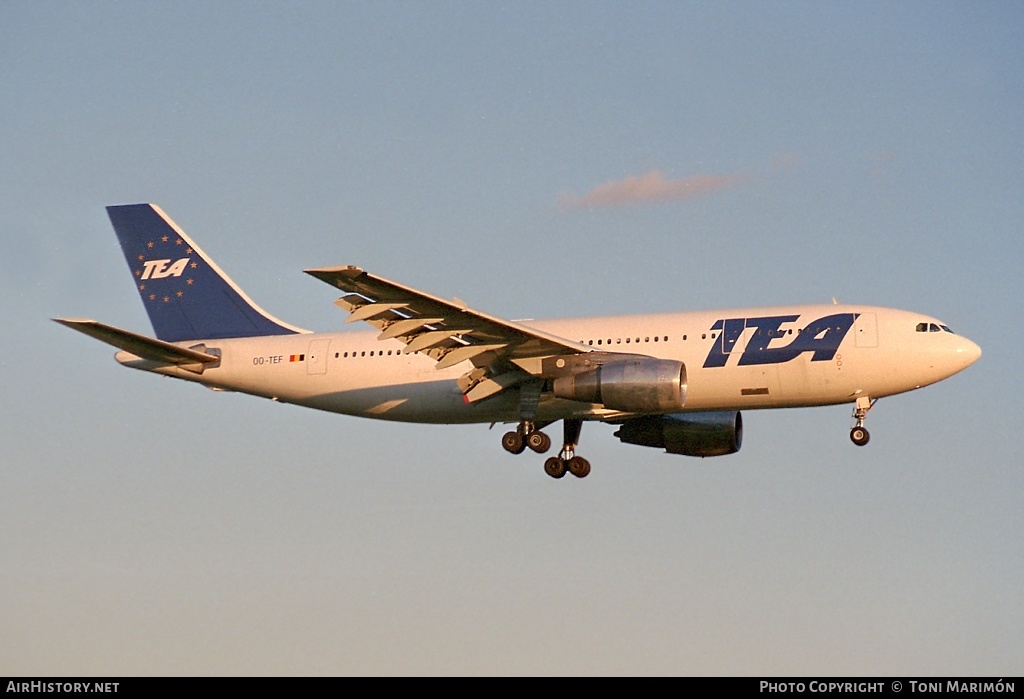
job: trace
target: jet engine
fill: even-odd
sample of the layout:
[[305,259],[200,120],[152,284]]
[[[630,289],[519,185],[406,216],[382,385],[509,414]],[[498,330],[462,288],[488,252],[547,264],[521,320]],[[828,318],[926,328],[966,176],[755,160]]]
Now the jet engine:
[[608,408],[629,412],[665,412],[682,409],[686,398],[687,382],[685,366],[682,362],[644,357],[612,361],[582,372],[556,378],[553,385],[553,393],[559,397],[582,402],[601,404]]
[[614,433],[623,443],[664,448],[668,453],[704,457],[731,454],[739,451],[742,441],[742,419],[739,411],[724,411],[720,412],[702,412],[647,416],[628,420]]

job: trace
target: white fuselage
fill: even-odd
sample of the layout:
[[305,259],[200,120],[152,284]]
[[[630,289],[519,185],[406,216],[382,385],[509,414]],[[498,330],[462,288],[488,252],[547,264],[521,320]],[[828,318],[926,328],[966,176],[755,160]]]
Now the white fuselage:
[[[907,391],[939,381],[967,367],[981,354],[977,345],[922,314],[883,308],[847,305],[796,306],[520,322],[524,325],[580,343],[583,350],[636,354],[684,362],[686,373],[685,411],[712,411],[812,406],[852,402],[861,397],[877,398]],[[209,387],[242,392],[332,412],[389,420],[430,423],[514,422],[520,419],[519,390],[511,389],[475,403],[467,403],[455,381],[471,367],[468,362],[437,371],[434,360],[421,354],[403,355],[404,344],[397,340],[377,341],[378,331],[330,332],[175,343],[187,348],[199,343],[221,352],[220,364],[199,374],[180,368],[154,365],[127,352],[118,352],[117,359],[126,365],[201,383]],[[536,418],[547,421],[569,418],[600,419],[616,415],[602,406],[561,399],[544,393]],[[835,328],[816,322],[837,317]]]

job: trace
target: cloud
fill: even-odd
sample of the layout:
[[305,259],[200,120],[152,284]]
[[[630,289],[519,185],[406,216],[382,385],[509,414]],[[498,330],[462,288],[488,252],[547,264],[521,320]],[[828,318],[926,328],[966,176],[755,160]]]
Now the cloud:
[[787,170],[798,167],[803,164],[803,159],[800,155],[793,153],[787,153],[776,156],[772,161],[772,170],[776,172]]
[[746,174],[712,175],[700,174],[680,179],[672,180],[666,179],[660,171],[652,171],[641,175],[628,177],[622,180],[601,184],[582,196],[564,195],[560,198],[559,208],[563,210],[583,208],[601,208],[682,201],[710,195],[734,186],[747,178]]

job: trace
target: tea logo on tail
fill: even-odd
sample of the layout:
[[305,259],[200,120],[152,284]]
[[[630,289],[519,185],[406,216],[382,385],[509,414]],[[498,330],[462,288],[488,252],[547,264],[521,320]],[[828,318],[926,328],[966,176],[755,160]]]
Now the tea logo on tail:
[[178,260],[172,265],[170,259],[147,260],[143,262],[143,271],[140,278],[146,280],[151,278],[156,279],[171,277],[180,277],[185,270],[191,258],[183,258]]
[[[184,299],[196,289],[199,256],[192,247],[180,236],[161,235],[154,237],[140,246],[143,252],[134,257],[133,270],[144,301],[160,304],[170,303],[176,299]],[[156,259],[146,259],[153,255]],[[183,253],[186,257],[177,257]]]

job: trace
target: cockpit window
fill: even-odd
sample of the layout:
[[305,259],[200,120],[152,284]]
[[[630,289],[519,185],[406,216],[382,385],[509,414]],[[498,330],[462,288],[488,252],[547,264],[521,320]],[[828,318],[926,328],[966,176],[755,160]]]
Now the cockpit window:
[[947,332],[951,334],[957,334],[946,325],[926,322],[921,322],[916,325],[916,332]]

